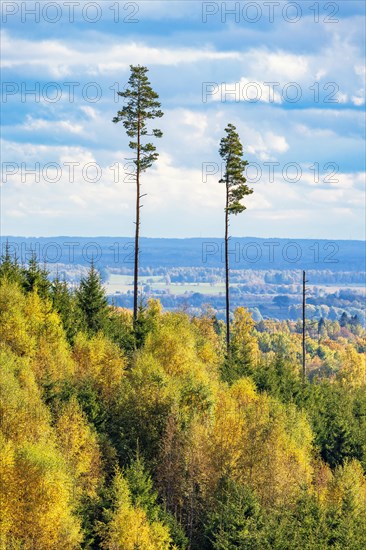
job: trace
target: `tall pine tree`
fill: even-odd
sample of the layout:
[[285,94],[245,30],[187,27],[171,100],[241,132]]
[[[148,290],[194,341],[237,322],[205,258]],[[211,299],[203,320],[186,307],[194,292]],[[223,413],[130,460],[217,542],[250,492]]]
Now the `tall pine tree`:
[[150,142],[145,142],[144,138],[148,136],[153,136],[157,138],[163,137],[160,129],[153,129],[149,132],[147,125],[149,120],[162,117],[163,113],[160,109],[161,106],[158,100],[158,94],[152,89],[147,76],[148,68],[139,65],[135,66],[130,65],[131,73],[126,91],[117,93],[126,100],[126,104],[117,114],[113,119],[114,124],[122,121],[128,135],[131,139],[129,146],[131,150],[135,152],[135,156],[132,160],[136,167],[135,177],[136,181],[135,245],[134,260],[134,306],[133,311],[135,324],[138,316],[138,279],[139,257],[140,215],[141,204],[140,203],[142,197],[141,192],[141,173],[147,170],[158,157],[155,146]]
[[226,191],[225,218],[225,271],[226,293],[226,336],[227,352],[229,355],[230,349],[230,308],[229,285],[229,218],[231,214],[237,215],[247,209],[241,202],[242,199],[253,192],[246,184],[246,180],[244,172],[248,162],[242,159],[243,153],[243,147],[240,141],[235,125],[229,124],[225,130],[226,136],[221,139],[219,152],[225,164],[225,172],[222,179],[220,179],[220,183],[225,183]]

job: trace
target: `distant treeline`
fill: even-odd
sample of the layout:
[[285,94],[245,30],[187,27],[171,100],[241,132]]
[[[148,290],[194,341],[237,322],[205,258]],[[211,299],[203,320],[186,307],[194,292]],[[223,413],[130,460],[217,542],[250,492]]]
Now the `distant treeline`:
[[[286,239],[248,237],[242,238],[232,237],[230,241],[230,262],[232,270],[244,268],[258,270],[309,270],[339,272],[365,271],[365,247],[363,241],[345,240]],[[22,264],[28,261],[33,250],[39,260],[48,264],[55,263],[89,265],[92,258],[99,267],[133,267],[133,239],[125,237],[42,237],[38,238],[3,236],[0,241],[3,250],[7,241]],[[141,238],[141,255],[140,262],[141,268],[152,267],[208,267],[219,268],[224,266],[223,249],[223,240],[216,238],[191,238],[179,239]]]

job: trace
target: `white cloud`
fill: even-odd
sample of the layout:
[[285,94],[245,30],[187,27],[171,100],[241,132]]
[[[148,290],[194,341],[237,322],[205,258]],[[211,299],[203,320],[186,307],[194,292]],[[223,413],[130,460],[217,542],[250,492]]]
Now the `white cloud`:
[[75,204],[81,207],[82,208],[86,208],[87,206],[87,201],[85,201],[85,199],[77,195],[73,194],[71,195],[69,195],[69,199]]
[[[61,179],[53,184],[46,181],[22,183],[20,172],[9,178],[3,189],[3,218],[7,233],[18,233],[17,223],[27,228],[27,220],[32,217],[32,232],[42,234],[95,234],[128,235],[133,233],[135,185],[133,181],[121,177],[119,182],[115,182],[106,157],[99,159],[103,175],[96,184],[83,177],[82,167],[88,163],[96,161],[94,154],[87,149],[33,146],[30,161],[49,161],[51,157],[63,167],[68,162],[79,162],[80,166],[75,168],[74,181],[70,181],[68,170],[63,169]],[[201,167],[176,166],[172,156],[162,152],[157,163],[143,176],[142,185],[145,193],[142,226],[144,235],[157,236],[164,234],[164,227],[169,224],[171,236],[218,235],[222,224],[224,197],[224,187],[218,183],[220,173],[203,179]],[[338,181],[324,189],[324,182],[314,183],[314,173],[304,170],[300,181],[293,183],[285,182],[279,169],[275,174],[275,181],[271,183],[265,172],[259,182],[251,185],[255,192],[244,201],[247,207],[245,216],[232,220],[232,234],[259,234],[261,225],[267,221],[273,224],[272,234],[280,234],[278,228],[301,218],[309,224],[313,235],[318,237],[317,228],[322,224],[329,228],[337,210],[347,209],[353,213],[362,205],[364,173],[342,173],[338,175]],[[18,151],[20,157],[28,148],[28,144],[23,144]],[[114,159],[123,156],[127,152],[113,151]],[[5,149],[11,149],[13,144],[5,143]]]
[[339,190],[329,189],[318,189],[310,192],[309,195],[310,199],[317,203],[339,203],[344,197],[344,191],[340,189]]
[[304,136],[312,138],[328,138],[328,139],[336,137],[336,133],[332,130],[331,129],[311,128],[308,126],[304,124],[296,124],[295,127],[295,131],[302,136]]
[[245,136],[246,150],[251,154],[259,158],[260,160],[265,161],[273,160],[272,153],[283,153],[289,150],[289,145],[286,140],[285,136],[278,135],[273,132],[269,131],[263,133],[256,131],[247,127],[241,131],[241,135]]
[[290,82],[302,80],[309,74],[310,65],[309,56],[298,55],[282,51],[273,52],[269,52],[266,50],[250,50],[245,56],[245,60],[249,61],[249,68],[258,74],[275,80]]
[[19,128],[28,131],[35,131],[44,130],[53,132],[62,131],[69,132],[75,134],[83,134],[83,127],[79,124],[74,123],[69,120],[54,120],[36,119],[29,115],[26,116],[26,122]]
[[348,95],[345,93],[339,92],[339,90],[336,94],[336,98],[335,98],[338,103],[342,104],[347,103],[348,99]]
[[2,67],[11,69],[29,66],[37,70],[47,71],[49,75],[60,78],[71,75],[76,72],[92,75],[105,74],[112,74],[120,70],[127,70],[130,64],[159,65],[173,66],[213,60],[239,59],[239,54],[235,52],[222,52],[209,48],[191,48],[187,47],[175,48],[154,47],[146,45],[142,42],[124,42],[117,45],[106,38],[99,43],[97,49],[90,48],[88,43],[83,42],[73,43],[68,47],[61,40],[46,40],[36,41],[14,38],[7,32],[2,32]]
[[259,101],[266,103],[282,103],[282,97],[275,85],[256,80],[254,77],[252,79],[242,77],[238,82],[219,83],[214,83],[206,82],[203,91],[203,97],[207,100],[223,102],[239,102],[243,101],[255,103]]
[[[202,113],[194,112],[183,108],[182,113],[182,123],[196,130],[194,137],[198,138],[203,136],[208,127],[208,116]],[[177,112],[178,116],[179,118],[179,114]]]
[[98,111],[90,106],[83,106],[80,108],[89,118],[94,120],[97,119],[99,113],[98,112]]
[[[160,159],[143,177],[143,190],[149,194],[144,200],[142,233],[153,236],[222,234],[223,188],[218,182],[219,173],[203,182],[201,165],[204,160],[220,163],[218,147],[227,122],[233,122],[237,127],[247,156],[252,162],[281,161],[281,166],[295,159],[303,170],[301,180],[293,184],[283,180],[280,167],[274,183],[270,183],[267,172],[254,187],[255,193],[247,198],[247,212],[231,221],[238,234],[265,234],[293,236],[295,232],[345,236],[360,234],[360,210],[364,202],[364,174],[360,172],[362,152],[362,114],[354,106],[364,105],[364,68],[361,47],[361,24],[350,19],[337,25],[309,25],[308,17],[291,26],[278,22],[264,31],[260,25],[221,25],[219,15],[215,24],[200,25],[200,2],[142,2],[138,16],[146,17],[142,26],[126,25],[120,28],[94,25],[52,26],[53,34],[46,34],[42,25],[35,32],[26,25],[3,34],[3,59],[6,75],[20,83],[33,79],[71,81],[93,80],[108,90],[113,78],[126,78],[129,63],[155,66],[153,73],[166,115],[159,121],[165,137],[157,142]],[[114,126],[110,121],[118,106],[113,104],[113,92],[104,95],[98,105],[86,102],[79,87],[72,104],[64,93],[59,103],[52,104],[44,99],[38,104],[29,99],[19,110],[16,103],[20,96],[9,97],[10,120],[18,121],[5,127],[4,132],[12,141],[3,144],[3,159],[25,164],[31,169],[37,163],[57,162],[63,167],[61,180],[51,183],[41,177],[39,183],[15,173],[2,188],[4,225],[9,233],[37,231],[41,234],[133,234],[135,184],[122,176],[119,182],[114,181],[112,165],[129,157],[128,140],[122,125]],[[282,94],[284,84],[295,81],[302,87],[303,104],[289,106]],[[208,80],[217,82],[217,95],[209,105],[202,104],[201,84]],[[335,158],[344,172],[336,174],[337,182],[324,181],[326,163]],[[82,168],[98,161],[103,175],[96,183],[87,180]],[[260,102],[245,105],[240,101],[245,88],[250,97],[256,91],[250,82],[256,83],[261,94]],[[332,90],[323,86],[335,82],[338,103],[323,106],[322,101]],[[223,102],[223,94],[237,85],[239,97]],[[316,181],[309,167],[318,162],[321,180]],[[194,26],[173,25],[177,19],[191,21],[194,12]],[[67,163],[76,163],[74,181],[70,181]],[[319,82],[320,101],[315,105],[313,84]],[[347,213],[347,227],[338,223],[339,212]],[[161,29],[148,24],[151,19],[163,20]],[[272,99],[270,82],[279,82]],[[78,143],[86,146],[50,145],[56,143]],[[42,146],[30,142],[34,140],[43,141]],[[55,170],[49,169],[48,176],[55,176]],[[12,117],[12,109],[18,109],[16,117]],[[293,223],[301,217],[303,224]]]
[[365,78],[366,76],[366,68],[364,64],[359,64],[361,65],[355,65],[354,67],[354,71],[356,75],[360,76]]
[[288,151],[289,147],[285,137],[284,136],[276,135],[272,132],[266,132],[265,135],[265,142],[269,148],[270,150],[281,153]]
[[361,106],[365,103],[365,99],[364,97],[356,96],[352,96],[352,102],[357,106]]

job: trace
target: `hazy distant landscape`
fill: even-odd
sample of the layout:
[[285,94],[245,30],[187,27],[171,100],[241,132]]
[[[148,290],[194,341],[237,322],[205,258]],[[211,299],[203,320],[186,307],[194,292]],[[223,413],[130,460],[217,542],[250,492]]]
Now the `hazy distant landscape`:
[[[256,321],[269,318],[297,320],[301,315],[301,278],[303,269],[307,271],[308,288],[307,301],[307,314],[310,319],[338,319],[344,310],[350,316],[356,315],[361,323],[365,325],[365,310],[364,306],[366,281],[365,264],[365,249],[363,241],[334,241],[302,239],[296,240],[281,239],[239,238],[232,237],[231,242],[231,309],[241,306],[248,307]],[[225,297],[223,260],[220,239],[161,239],[141,238],[141,265],[139,286],[141,299],[145,300],[151,297],[159,298],[166,310],[187,309],[197,314],[210,304],[218,318],[224,318]],[[133,296],[133,243],[130,238],[100,237],[90,238],[78,237],[27,238],[7,236],[2,239],[3,247],[7,241],[22,261],[26,261],[33,250],[41,263],[45,261],[51,277],[57,273],[72,285],[78,283],[82,275],[86,274],[93,258],[101,273],[104,286],[110,302],[116,305],[131,308]]]

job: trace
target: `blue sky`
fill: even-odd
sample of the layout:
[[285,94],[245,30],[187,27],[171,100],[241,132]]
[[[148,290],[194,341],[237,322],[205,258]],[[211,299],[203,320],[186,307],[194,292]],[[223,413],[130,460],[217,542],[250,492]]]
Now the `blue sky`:
[[250,167],[247,174],[254,193],[247,200],[247,211],[231,220],[231,232],[236,236],[364,239],[365,123],[365,62],[364,57],[365,5],[363,1],[331,2],[283,1],[231,2],[167,1],[123,2],[109,1],[93,2],[81,1],[2,2],[2,131],[1,234],[7,235],[41,236],[64,235],[132,235],[134,230],[134,184],[127,174],[128,141],[122,125],[110,122],[121,104],[114,92],[128,81],[130,63],[147,65],[152,86],[159,94],[165,115],[157,124],[165,134],[157,143],[160,159],[143,177],[144,206],[141,233],[148,237],[222,236],[224,189],[218,182],[221,168],[218,147],[228,121],[237,126]]

